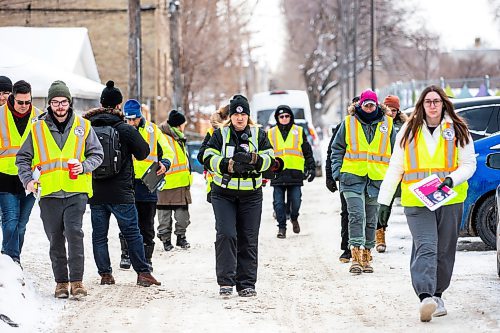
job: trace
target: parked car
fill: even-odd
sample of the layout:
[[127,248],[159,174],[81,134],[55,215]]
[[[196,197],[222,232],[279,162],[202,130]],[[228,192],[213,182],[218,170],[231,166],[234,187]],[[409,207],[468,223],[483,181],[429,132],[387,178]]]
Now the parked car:
[[201,165],[197,159],[197,156],[202,143],[201,141],[189,141],[191,142],[187,142],[187,145],[189,157],[189,162],[191,167],[191,171],[203,174],[204,168],[202,164]]
[[474,236],[478,235],[489,248],[496,248],[496,233],[497,225],[495,193],[500,182],[500,171],[495,169],[492,165],[492,156],[500,155],[500,133],[492,136],[477,140],[474,143],[477,160],[477,168],[475,173],[468,181],[469,186],[467,198],[464,203],[464,209],[463,216],[460,228],[461,236]]
[[[496,225],[497,223],[496,230],[496,238],[497,258],[497,273],[500,278],[500,183],[496,190]],[[500,169],[500,153],[495,153],[488,156],[487,164],[491,167],[496,169]]]

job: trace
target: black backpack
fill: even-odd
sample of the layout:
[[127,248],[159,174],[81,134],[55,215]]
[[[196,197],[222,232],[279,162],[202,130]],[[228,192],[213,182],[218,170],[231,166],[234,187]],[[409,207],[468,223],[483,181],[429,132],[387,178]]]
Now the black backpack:
[[104,179],[112,177],[118,174],[121,168],[122,162],[122,154],[120,149],[121,145],[118,131],[116,130],[115,126],[107,126],[93,127],[103,148],[104,155],[102,164],[92,172],[93,179]]

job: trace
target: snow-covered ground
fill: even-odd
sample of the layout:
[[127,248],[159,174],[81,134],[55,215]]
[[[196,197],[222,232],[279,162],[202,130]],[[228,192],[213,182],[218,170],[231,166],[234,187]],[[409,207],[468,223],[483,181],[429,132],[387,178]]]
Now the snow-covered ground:
[[[500,281],[496,274],[495,251],[472,251],[481,241],[477,238],[461,239],[456,264],[451,288],[443,295],[449,314],[425,324],[418,321],[418,300],[412,289],[409,274],[409,258],[411,250],[411,240],[401,207],[395,207],[388,229],[388,251],[383,254],[374,253],[374,273],[351,276],[348,272],[348,265],[338,262],[340,238],[339,195],[328,192],[324,185],[324,178],[319,178],[304,187],[300,220],[302,232],[296,236],[289,227],[286,240],[276,239],[277,226],[272,217],[272,189],[265,188],[259,252],[258,297],[249,299],[235,296],[227,300],[219,299],[215,273],[214,243],[215,237],[213,211],[205,199],[203,178],[196,174],[192,191],[194,203],[190,208],[192,224],[188,228],[187,237],[192,246],[189,250],[176,249],[168,253],[164,252],[159,240],[153,258],[154,274],[163,284],[159,287],[142,288],[135,285],[136,273],[118,268],[120,253],[117,227],[115,221],[111,225],[109,236],[110,250],[117,285],[101,287],[92,254],[90,214],[88,210],[84,218],[86,265],[84,282],[90,293],[83,301],[53,299],[54,284],[48,252],[48,242],[44,234],[38,207],[34,208],[27,232],[22,258],[24,269],[23,273],[5,255],[0,260],[0,311],[21,325],[12,329],[0,320],[0,332],[161,332],[316,332],[345,331],[368,332],[373,331],[500,332]],[[27,285],[20,285],[23,278]]]

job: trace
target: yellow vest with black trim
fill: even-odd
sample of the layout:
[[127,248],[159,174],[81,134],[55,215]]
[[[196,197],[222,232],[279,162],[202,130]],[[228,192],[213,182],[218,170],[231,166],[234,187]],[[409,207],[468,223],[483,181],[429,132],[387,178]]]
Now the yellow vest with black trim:
[[355,116],[349,115],[345,119],[346,137],[345,135],[346,149],[342,166],[340,172],[349,173],[360,176],[366,176],[373,180],[383,180],[388,168],[389,163],[392,152],[390,138],[390,134],[392,127],[392,117],[384,116],[383,121],[378,123],[372,141],[368,143],[360,121]]
[[[404,172],[401,185],[401,202],[402,206],[411,207],[424,207],[424,205],[410,190],[411,185],[433,174],[435,174],[442,180],[458,168],[458,149],[456,145],[456,139],[453,124],[446,122],[442,127],[437,148],[432,156],[430,155],[423,137],[421,127],[415,138],[405,144],[404,155]],[[464,202],[467,196],[468,183],[465,182],[452,188],[458,194],[443,205],[449,205]]]
[[56,192],[61,191],[69,193],[86,193],[91,197],[93,193],[92,190],[92,177],[90,172],[78,175],[77,179],[69,179],[68,160],[76,158],[81,162],[85,160],[85,142],[89,134],[91,127],[90,122],[75,114],[68,137],[61,150],[54,139],[44,119],[38,120],[32,124],[31,133],[33,142],[34,154],[32,165],[33,169],[37,166],[40,170],[41,174],[39,179],[42,190],[40,195],[43,197]]
[[[206,193],[209,193],[211,190],[211,184],[213,180],[213,175],[211,171],[207,170],[206,171],[205,176],[206,184]],[[208,135],[213,136],[214,130],[213,126],[212,128],[211,126],[207,131],[207,133]]]
[[31,125],[34,118],[39,116],[42,112],[33,106],[32,107],[30,112],[28,124],[25,129],[22,135],[19,133],[15,123],[14,118],[6,103],[0,110],[0,172],[10,175],[18,175],[18,167],[15,165],[16,155],[22,145],[30,133]]
[[303,128],[294,124],[291,127],[286,140],[284,140],[278,126],[269,129],[267,135],[274,149],[275,157],[280,157],[284,162],[284,169],[292,169],[304,172],[304,167],[305,161],[302,150],[303,138]]
[[161,190],[165,190],[172,189],[189,186],[192,184],[192,176],[189,169],[189,159],[186,151],[183,150],[181,146],[172,136],[166,135],[169,146],[174,147],[174,156],[172,164],[166,175],[167,180],[165,184]]
[[135,159],[133,161],[135,176],[136,179],[141,179],[144,174],[148,169],[152,163],[159,161],[158,156],[158,152],[157,145],[159,144],[162,149],[162,158],[169,160],[171,164],[174,156],[174,153],[165,136],[157,126],[157,125],[146,120],[144,127],[139,127],[138,130],[141,135],[148,144],[150,149],[150,152],[146,159],[139,161]]

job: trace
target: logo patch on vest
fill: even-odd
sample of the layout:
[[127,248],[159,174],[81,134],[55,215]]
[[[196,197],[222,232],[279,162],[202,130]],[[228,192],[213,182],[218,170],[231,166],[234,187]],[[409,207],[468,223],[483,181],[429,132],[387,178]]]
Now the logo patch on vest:
[[379,132],[386,133],[388,132],[388,126],[386,124],[382,124],[379,129],[381,131]]
[[149,126],[148,126],[146,130],[147,130],[148,133],[153,133],[154,131],[154,129],[152,125],[151,125]]
[[445,140],[449,141],[454,140],[455,136],[455,133],[453,128],[447,128],[443,130],[442,135]]
[[82,126],[78,126],[74,129],[74,133],[76,136],[83,137],[84,135],[85,130],[84,129]]

